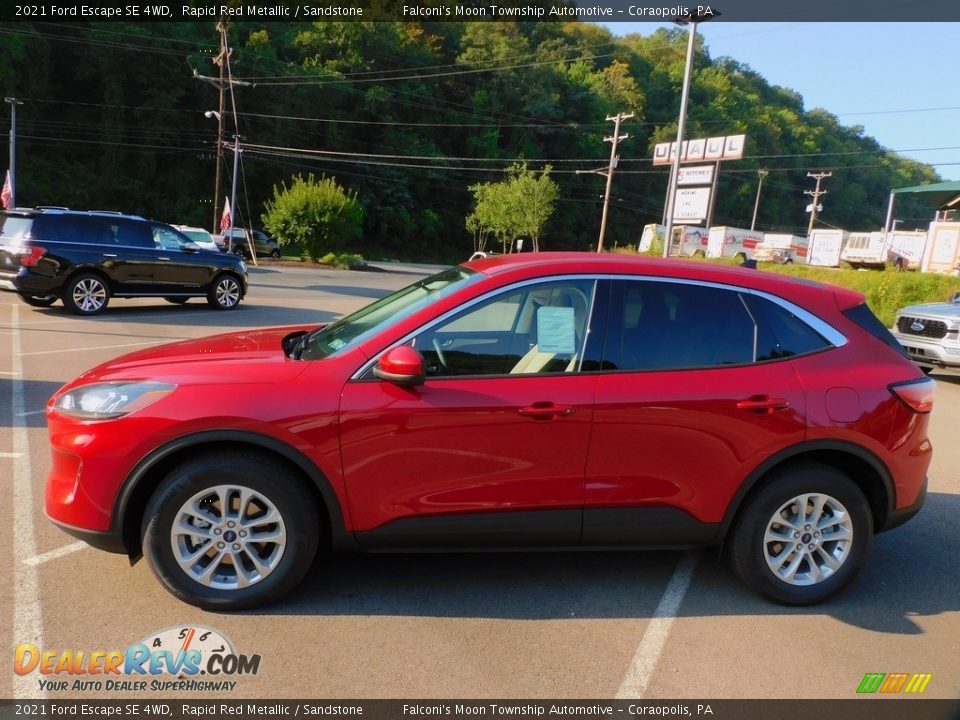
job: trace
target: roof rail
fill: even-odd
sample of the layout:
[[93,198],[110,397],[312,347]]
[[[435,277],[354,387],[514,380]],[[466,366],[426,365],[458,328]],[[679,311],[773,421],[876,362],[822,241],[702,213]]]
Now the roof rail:
[[32,209],[47,210],[69,210],[69,207],[58,206],[39,205]]
[[111,210],[88,210],[89,213],[103,214],[116,215],[125,215],[127,214],[119,211]]

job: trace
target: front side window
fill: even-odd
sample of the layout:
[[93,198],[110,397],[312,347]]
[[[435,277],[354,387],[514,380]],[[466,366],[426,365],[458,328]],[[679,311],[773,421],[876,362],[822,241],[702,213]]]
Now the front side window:
[[186,243],[190,242],[189,238],[171,228],[160,225],[154,225],[152,229],[153,242],[155,247],[165,250],[176,251],[182,250]]
[[580,368],[587,335],[588,320],[596,283],[587,279],[569,279],[526,285],[497,294],[423,331],[410,342],[423,355],[428,377],[503,375],[521,375],[577,372]]

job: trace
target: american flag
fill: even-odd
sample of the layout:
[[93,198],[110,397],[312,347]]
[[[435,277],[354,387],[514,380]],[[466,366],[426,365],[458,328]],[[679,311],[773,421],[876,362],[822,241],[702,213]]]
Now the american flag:
[[9,168],[6,173],[5,180],[2,189],[0,192],[0,205],[2,205],[3,209],[10,209],[12,206],[13,191],[11,183],[11,177]]

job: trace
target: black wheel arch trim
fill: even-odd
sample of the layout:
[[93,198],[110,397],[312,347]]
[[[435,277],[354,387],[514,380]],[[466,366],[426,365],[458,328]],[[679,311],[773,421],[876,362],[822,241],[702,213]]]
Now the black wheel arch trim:
[[336,494],[323,472],[300,451],[284,442],[268,436],[246,430],[221,429],[199,431],[176,438],[154,449],[138,462],[125,479],[117,495],[111,519],[111,532],[123,543],[131,557],[138,556],[140,552],[133,552],[124,530],[127,509],[139,485],[156,465],[173,454],[193,446],[215,442],[240,443],[262,448],[276,453],[292,463],[303,472],[320,494],[326,507],[331,539],[335,546],[344,544],[344,538],[350,537],[345,531],[342,509]]
[[896,504],[896,490],[890,470],[883,461],[868,449],[851,442],[832,440],[806,441],[782,450],[765,460],[752,471],[741,484],[731,500],[720,525],[718,539],[725,540],[728,532],[746,497],[769,472],[778,465],[793,458],[821,451],[828,451],[844,453],[869,464],[875,471],[883,484],[888,503],[884,509],[884,518],[875,528],[875,534],[886,528],[883,520],[894,515]]

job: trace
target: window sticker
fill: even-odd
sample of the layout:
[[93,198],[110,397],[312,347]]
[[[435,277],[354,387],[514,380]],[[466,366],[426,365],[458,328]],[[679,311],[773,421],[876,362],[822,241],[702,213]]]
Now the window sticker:
[[572,354],[576,351],[575,324],[575,314],[573,308],[561,307],[542,307],[537,310],[537,323],[538,327],[537,338],[538,347],[541,352],[562,353]]

